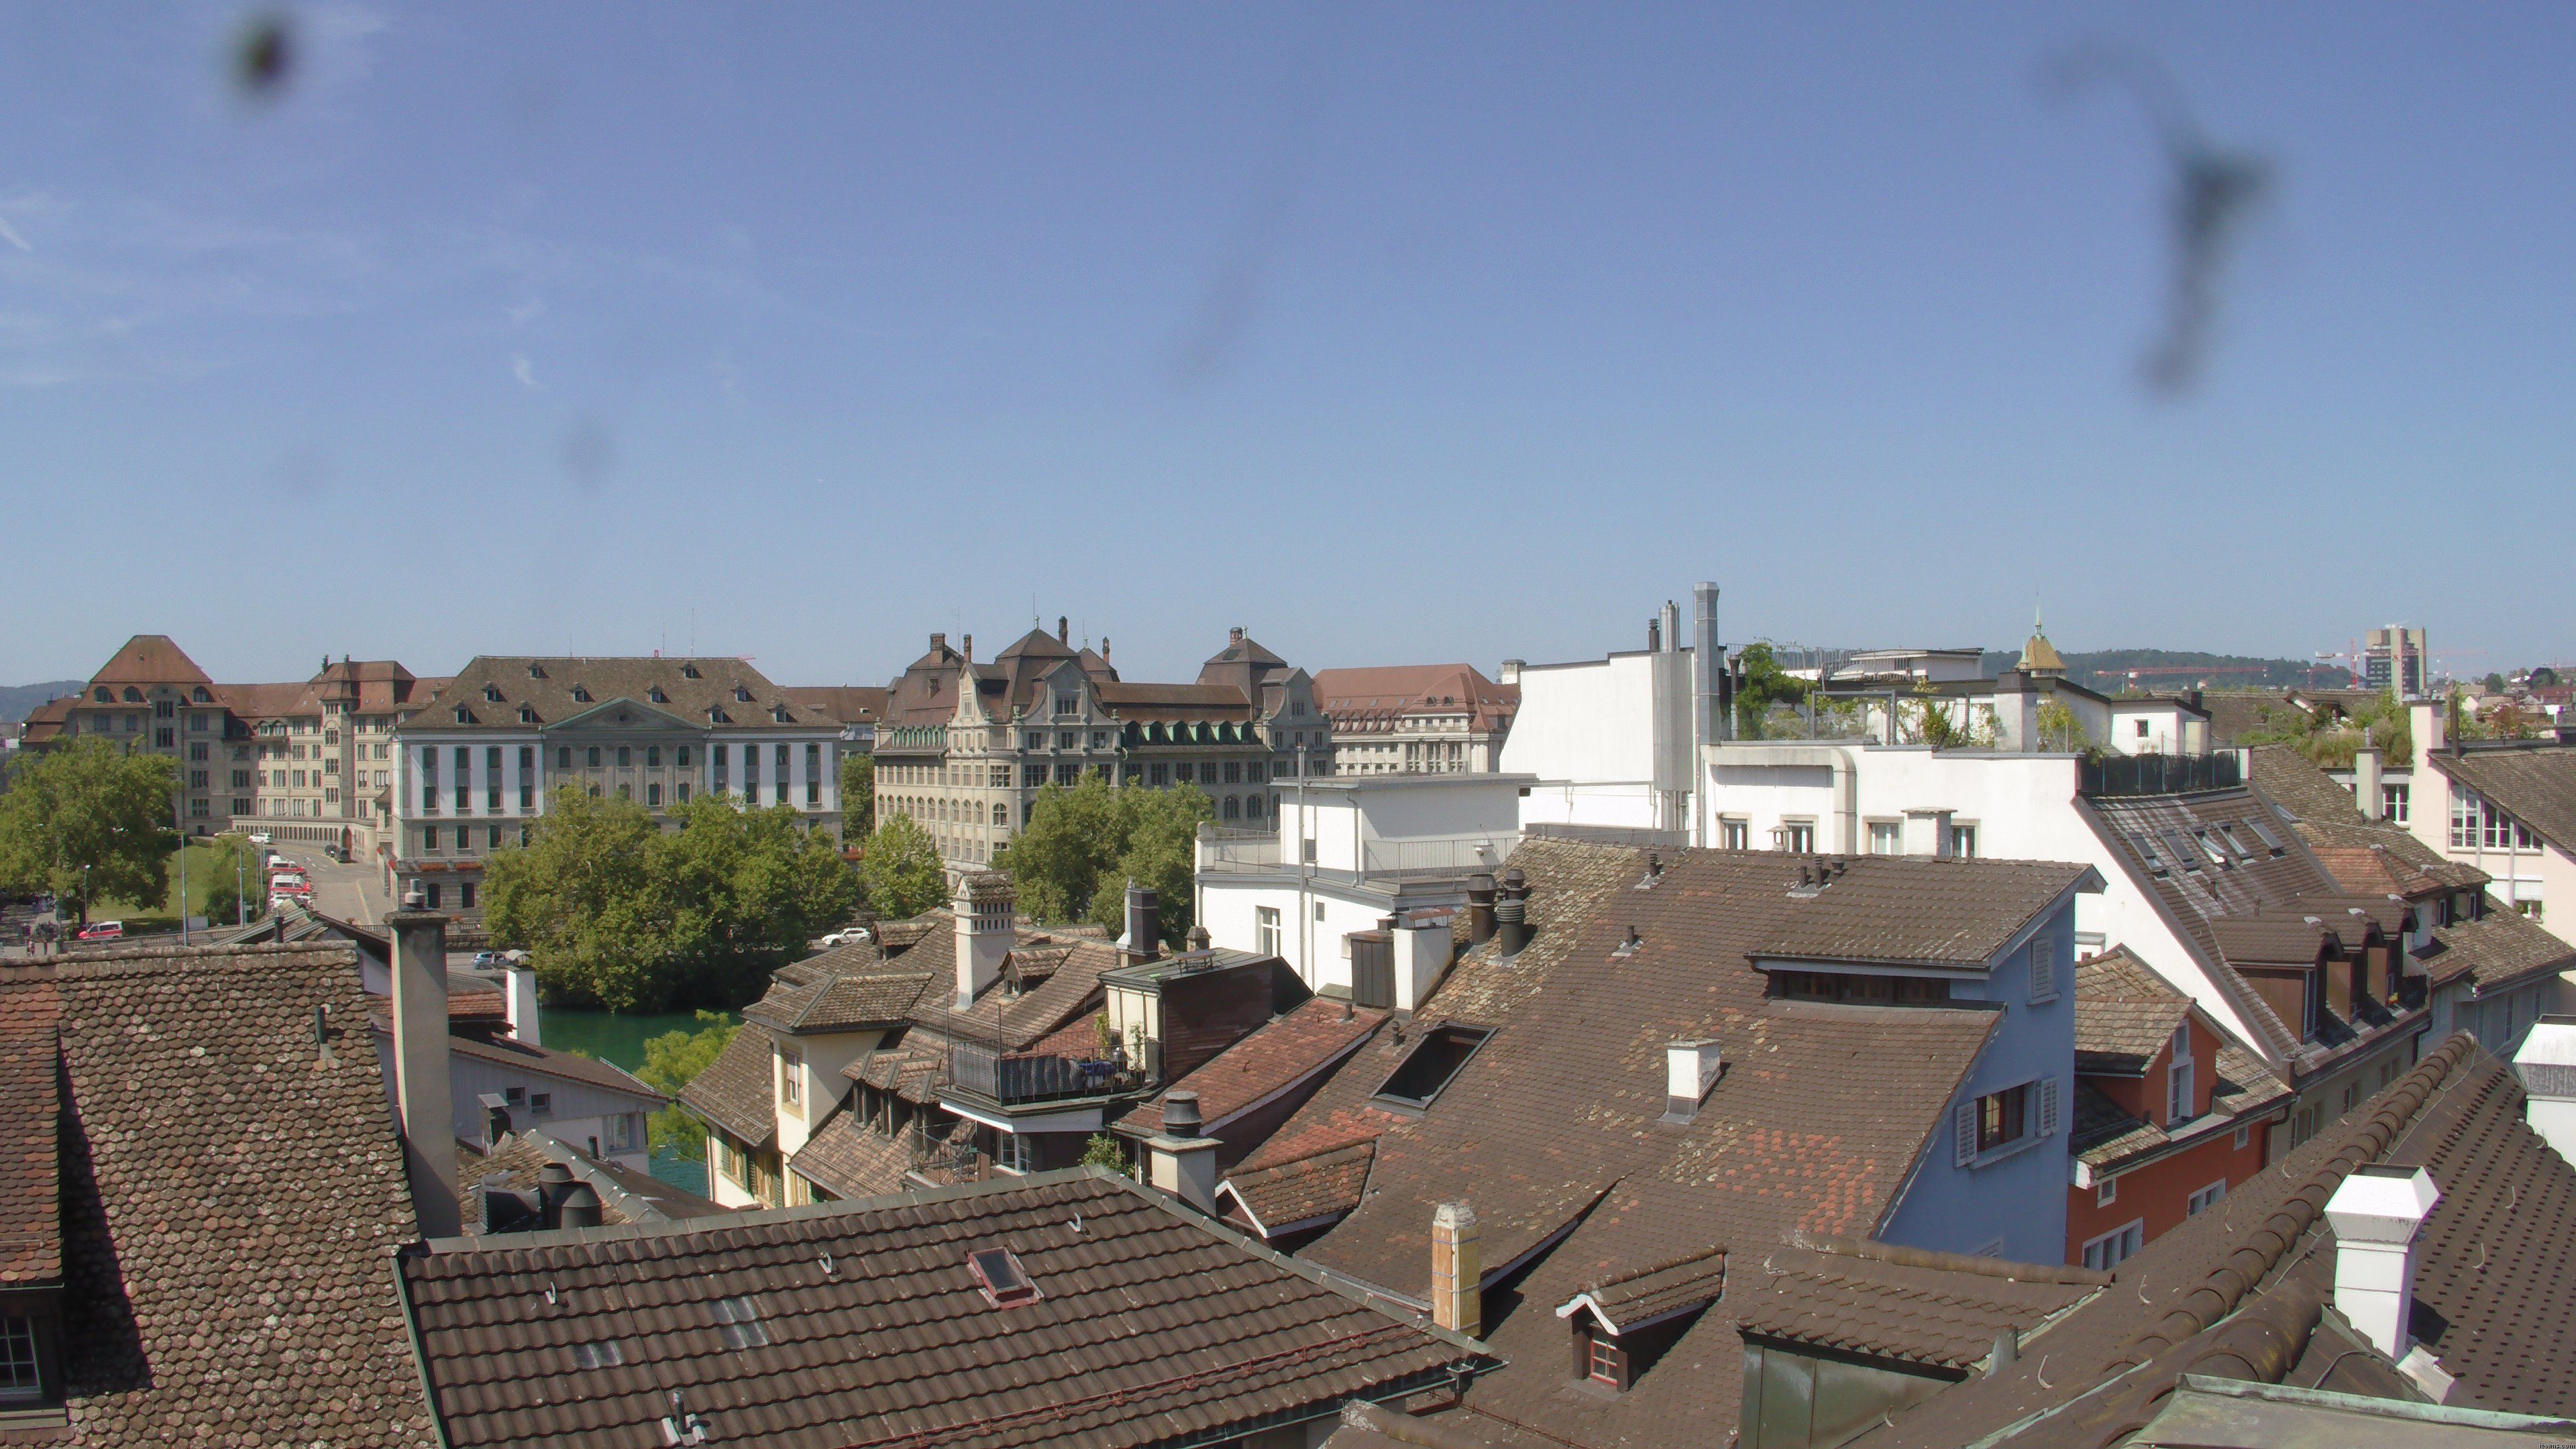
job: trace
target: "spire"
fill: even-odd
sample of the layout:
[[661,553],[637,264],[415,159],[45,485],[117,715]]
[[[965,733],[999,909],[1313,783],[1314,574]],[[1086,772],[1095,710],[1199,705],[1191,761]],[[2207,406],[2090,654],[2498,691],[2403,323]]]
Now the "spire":
[[2067,669],[2063,659],[2047,639],[2044,630],[2044,617],[2038,604],[2035,600],[2034,613],[2034,630],[2015,666],[2017,670],[2030,675],[2063,675]]

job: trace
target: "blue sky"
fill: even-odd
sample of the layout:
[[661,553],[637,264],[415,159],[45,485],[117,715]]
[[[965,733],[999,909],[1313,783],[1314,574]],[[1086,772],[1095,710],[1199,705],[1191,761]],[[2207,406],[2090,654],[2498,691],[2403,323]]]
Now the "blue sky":
[[[446,671],[474,652],[729,652],[788,682],[881,682],[942,629],[995,649],[1036,616],[1113,639],[1128,677],[1186,677],[1238,622],[1300,664],[1575,658],[1638,644],[1655,605],[1719,578],[1730,640],[2017,644],[2039,599],[2062,648],[2152,645],[2306,655],[2403,619],[2473,670],[2576,655],[2566,589],[2576,402],[2576,10],[2532,7],[1180,7],[293,6],[299,61],[281,97],[245,100],[223,71],[238,8],[0,5],[1,682],[86,674],[130,632],[171,632],[220,678],[301,677],[327,651]],[[2170,167],[2140,104],[2117,86],[2050,87],[2051,59],[2088,47],[2161,63],[2213,145],[2264,157],[2275,184],[2232,257],[2198,386],[2167,397],[2140,377],[2167,303]]]

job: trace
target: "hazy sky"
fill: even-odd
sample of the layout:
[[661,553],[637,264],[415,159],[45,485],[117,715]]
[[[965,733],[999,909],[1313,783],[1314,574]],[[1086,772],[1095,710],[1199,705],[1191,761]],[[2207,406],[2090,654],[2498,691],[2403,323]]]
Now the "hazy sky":
[[[2144,645],[2306,655],[2392,618],[2424,626],[2463,669],[2576,656],[2567,580],[2576,439],[2576,9],[2502,6],[1869,7],[599,6],[289,7],[297,60],[280,95],[246,98],[225,69],[243,9],[7,3],[0,26],[0,683],[87,674],[131,632],[170,632],[219,678],[296,678],[344,651],[445,673],[476,652],[745,653],[785,682],[882,682],[943,629],[993,651],[1038,616],[1111,637],[1128,678],[1186,677],[1236,623],[1302,665],[1576,658],[1639,645],[1654,606],[1720,579],[1728,640],[2016,645],[2039,599],[2061,648]],[[2223,275],[2198,385],[2163,395],[2141,373],[2172,295],[2171,154],[2132,85],[2049,83],[2070,52],[2165,69],[2210,149],[2262,158],[2272,182]]]

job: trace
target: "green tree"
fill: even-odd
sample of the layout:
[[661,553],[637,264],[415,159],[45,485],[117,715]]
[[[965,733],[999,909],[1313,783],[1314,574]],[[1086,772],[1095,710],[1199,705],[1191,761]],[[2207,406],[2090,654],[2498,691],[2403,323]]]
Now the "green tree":
[[2485,684],[2490,693],[2504,693],[2506,686],[2504,676],[2499,672],[2492,672],[2486,677]]
[[1094,1134],[1087,1139],[1081,1165],[1103,1167],[1120,1173],[1129,1170],[1119,1138],[1104,1132]]
[[842,756],[840,771],[840,793],[844,838],[853,840],[865,838],[874,831],[873,760],[870,755],[853,751]]
[[1060,924],[1088,920],[1115,933],[1124,929],[1124,889],[1129,880],[1157,891],[1160,935],[1167,944],[1178,945],[1190,926],[1196,835],[1200,825],[1217,817],[1213,801],[1196,787],[1114,788],[1095,770],[1070,787],[1051,784],[1040,791],[1027,826],[1010,844],[998,864],[1012,872],[1021,908],[1038,920]]
[[1770,643],[1758,642],[1747,645],[1738,656],[1739,683],[1735,697],[1739,738],[1758,739],[1765,737],[1765,723],[1773,704],[1785,703],[1795,705],[1805,700],[1810,686],[1779,666]]
[[86,923],[92,896],[155,904],[167,896],[166,860],[180,842],[172,820],[173,762],[162,756],[125,753],[101,739],[83,738],[66,746],[37,753],[10,768],[7,792],[0,794],[0,887],[23,895],[49,891],[60,900],[77,901],[81,922]]
[[2036,723],[2041,742],[2052,750],[2071,753],[2089,753],[2093,748],[2088,732],[2070,707],[2051,695],[2038,706]]
[[702,1160],[705,1154],[704,1124],[676,1104],[677,1093],[720,1056],[740,1027],[720,1013],[702,1010],[695,1013],[701,1026],[694,1032],[675,1030],[644,1041],[644,1062],[636,1075],[654,1089],[674,1098],[674,1104],[649,1117],[650,1145],[655,1152],[667,1150],[687,1159]]
[[261,851],[241,835],[216,836],[211,858],[206,867],[210,872],[204,913],[211,928],[257,920],[264,914],[267,900]]
[[869,908],[885,919],[903,919],[941,905],[948,897],[944,868],[934,843],[920,825],[905,814],[888,814],[869,838],[859,862],[857,876],[860,891]]
[[694,999],[745,1001],[758,996],[770,969],[797,954],[811,937],[847,920],[858,903],[859,887],[829,834],[805,830],[792,807],[744,810],[728,796],[712,795],[681,809],[679,830],[657,835],[651,846],[651,874],[669,902],[673,952],[683,966],[682,994]]
[[2262,724],[2242,737],[2245,744],[2278,744],[2292,747],[2324,769],[2349,769],[2359,749],[2378,748],[2388,764],[2412,764],[2413,745],[2408,712],[2393,690],[2341,710],[2331,707],[2305,707],[2285,701],[2262,709]]

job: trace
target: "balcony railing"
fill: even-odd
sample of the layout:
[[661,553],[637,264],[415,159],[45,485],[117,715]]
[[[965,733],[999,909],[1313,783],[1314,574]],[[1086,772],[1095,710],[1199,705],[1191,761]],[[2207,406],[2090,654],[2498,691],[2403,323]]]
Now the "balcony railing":
[[2242,784],[2241,756],[2232,749],[2199,756],[2147,754],[2084,758],[2079,764],[2078,793],[2098,797],[2166,795],[2233,788]]
[[1139,1089],[1145,1084],[1144,1073],[1131,1068],[1122,1049],[1093,1059],[1020,1052],[1004,1052],[963,1042],[951,1049],[947,1085],[963,1094],[1002,1106],[1110,1095]]
[[[1520,838],[1515,830],[1471,835],[1368,840],[1361,841],[1361,868],[1354,870],[1344,866],[1317,864],[1306,868],[1316,878],[1350,881],[1366,879],[1437,879],[1499,869]],[[1203,832],[1198,840],[1197,869],[1211,873],[1271,873],[1298,868],[1293,855],[1275,835]]]

